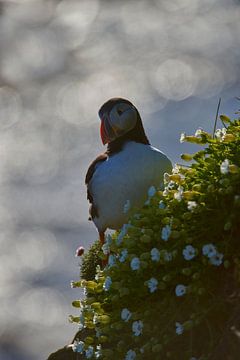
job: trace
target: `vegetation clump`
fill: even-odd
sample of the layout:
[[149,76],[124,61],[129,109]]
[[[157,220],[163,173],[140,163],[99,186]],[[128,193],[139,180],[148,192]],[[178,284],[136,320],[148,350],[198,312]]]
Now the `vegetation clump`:
[[[171,174],[164,174],[165,188],[161,190],[150,187],[148,194],[148,199],[142,209],[132,209],[129,222],[120,231],[108,236],[104,246],[100,253],[100,257],[108,257],[108,265],[102,270],[98,264],[96,271],[91,270],[91,276],[84,270],[85,279],[73,283],[73,287],[84,287],[86,294],[85,299],[76,301],[72,304],[80,309],[80,316],[71,317],[71,321],[77,322],[82,333],[73,345],[73,349],[87,359],[177,359],[185,360],[226,359],[237,359],[239,352],[238,326],[240,317],[239,291],[240,269],[240,119],[231,120],[226,116],[220,116],[224,128],[217,129],[213,136],[199,128],[193,136],[182,134],[180,140],[203,145],[202,149],[194,154],[183,154],[181,158],[191,165],[176,165]],[[92,268],[86,260],[83,265],[83,269]],[[87,328],[90,332],[85,338],[84,334]]]

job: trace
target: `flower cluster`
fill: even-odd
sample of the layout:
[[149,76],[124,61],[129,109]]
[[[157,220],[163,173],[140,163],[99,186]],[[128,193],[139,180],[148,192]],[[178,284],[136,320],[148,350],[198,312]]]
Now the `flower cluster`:
[[[201,129],[191,136],[182,133],[180,140],[205,146],[195,154],[182,154],[182,160],[191,161],[191,166],[176,165],[171,174],[165,174],[164,179],[165,188],[161,189],[150,187],[146,196],[147,200],[143,208],[129,218],[129,222],[107,239],[99,256],[108,260],[108,264],[102,271],[98,266],[95,278],[73,283],[73,287],[82,287],[86,295],[85,300],[77,300],[73,304],[76,308],[80,308],[80,315],[70,319],[78,323],[83,335],[72,346],[73,350],[82,354],[85,358],[116,359],[132,360],[136,359],[179,358],[179,352],[182,359],[200,359],[209,358],[221,338],[226,321],[230,318],[232,309],[227,300],[226,289],[230,288],[229,296],[235,293],[231,286],[238,288],[237,282],[240,277],[239,221],[240,213],[240,120],[231,121],[226,117],[220,118],[227,128],[217,130],[213,136]],[[129,211],[130,203],[126,201],[125,212]]]

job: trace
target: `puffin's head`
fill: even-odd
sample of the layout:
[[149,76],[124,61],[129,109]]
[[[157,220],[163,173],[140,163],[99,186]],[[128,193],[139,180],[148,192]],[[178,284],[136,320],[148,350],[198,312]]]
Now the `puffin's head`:
[[112,142],[118,138],[126,134],[135,127],[140,117],[137,110],[131,102],[125,99],[121,98],[112,98],[102,105],[99,111],[99,116],[101,120],[101,127],[100,132],[102,141],[104,145]]

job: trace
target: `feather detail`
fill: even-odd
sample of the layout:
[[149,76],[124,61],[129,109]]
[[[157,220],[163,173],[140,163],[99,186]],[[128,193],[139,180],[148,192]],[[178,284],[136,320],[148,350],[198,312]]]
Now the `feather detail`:
[[96,217],[99,217],[99,214],[97,206],[94,203],[93,195],[92,194],[89,188],[89,183],[91,180],[95,171],[96,167],[102,162],[106,160],[107,160],[108,156],[106,153],[102,153],[104,154],[99,155],[90,165],[87,172],[85,179],[85,183],[87,186],[87,198],[89,201],[91,205],[90,204],[89,213],[91,218],[88,220],[92,220]]
[[159,187],[163,181],[163,173],[171,171],[172,166],[170,160],[160,151],[152,146],[130,141],[124,144],[122,150],[106,158],[106,160],[98,163],[94,171],[88,184],[88,188],[93,200],[94,207],[97,211],[98,216],[92,217],[94,223],[99,231],[105,231],[106,228],[115,229],[119,229],[127,220],[129,215],[124,212],[124,206],[129,199],[131,207],[141,207],[147,199],[149,186]]

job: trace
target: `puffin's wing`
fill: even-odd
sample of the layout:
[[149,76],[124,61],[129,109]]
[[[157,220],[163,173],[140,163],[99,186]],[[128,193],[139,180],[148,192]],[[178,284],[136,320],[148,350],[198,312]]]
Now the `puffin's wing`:
[[91,205],[89,211],[92,218],[97,217],[99,216],[97,207],[94,205],[94,201],[93,196],[90,190],[89,185],[94,173],[97,166],[98,165],[102,162],[106,161],[108,157],[109,156],[105,153],[104,153],[100,155],[90,164],[90,165],[87,171],[87,173],[85,179],[85,183],[87,186],[87,198],[89,201]]

